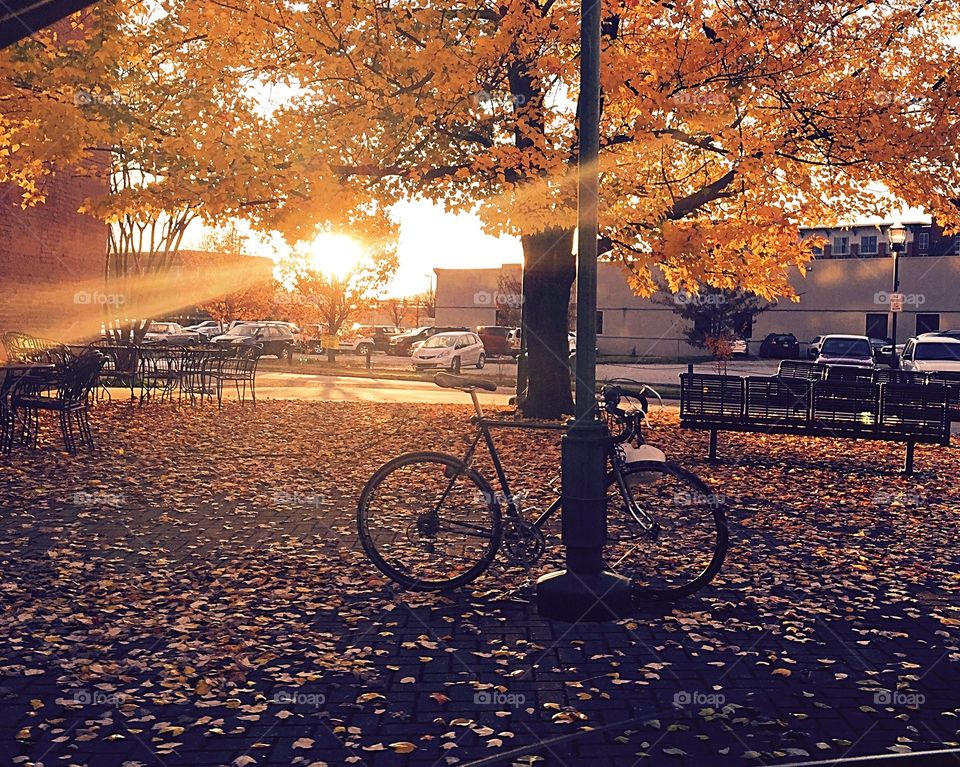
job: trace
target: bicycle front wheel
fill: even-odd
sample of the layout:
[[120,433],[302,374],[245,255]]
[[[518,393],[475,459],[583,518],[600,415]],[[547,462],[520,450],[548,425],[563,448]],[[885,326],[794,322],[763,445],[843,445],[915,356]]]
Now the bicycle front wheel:
[[367,555],[382,572],[394,581],[414,590],[446,590],[466,584],[481,574],[496,556],[503,535],[499,505],[491,487],[479,474],[456,457],[438,453],[413,453],[400,456],[383,465],[369,480],[362,493],[358,508],[358,530],[361,543]]
[[709,583],[721,568],[727,551],[728,537],[723,498],[715,494],[695,475],[669,462],[633,462],[624,467],[623,478],[629,504],[612,472],[609,478],[607,516],[608,540],[604,556],[609,569],[631,579],[636,599],[675,599],[691,594]]

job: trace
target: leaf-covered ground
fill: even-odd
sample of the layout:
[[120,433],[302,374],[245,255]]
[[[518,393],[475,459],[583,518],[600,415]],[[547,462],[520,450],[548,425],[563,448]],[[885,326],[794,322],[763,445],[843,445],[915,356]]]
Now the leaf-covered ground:
[[[94,415],[98,451],[71,458],[52,446],[0,460],[0,709],[0,762],[53,765],[423,765],[464,763],[499,755],[503,764],[778,764],[811,758],[935,748],[960,741],[960,622],[957,542],[960,500],[955,449],[918,447],[916,477],[898,476],[902,448],[880,444],[723,434],[720,465],[703,464],[706,436],[681,431],[667,414],[648,435],[674,459],[697,472],[732,503],[731,549],[723,572],[709,589],[673,607],[649,608],[620,623],[570,625],[538,619],[530,580],[558,562],[557,523],[552,527],[547,558],[531,573],[499,563],[470,590],[442,596],[401,593],[384,580],[357,549],[353,515],[361,487],[377,465],[401,451],[424,448],[461,451],[468,410],[460,407],[268,401],[253,409],[98,406]],[[516,487],[547,496],[541,485],[557,471],[556,435],[504,432],[497,436]]]

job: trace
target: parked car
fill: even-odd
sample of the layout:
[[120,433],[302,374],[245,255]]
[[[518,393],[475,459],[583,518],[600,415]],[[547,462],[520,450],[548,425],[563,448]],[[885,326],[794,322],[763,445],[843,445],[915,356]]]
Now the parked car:
[[880,357],[888,362],[894,367],[898,366],[900,357],[905,347],[905,344],[898,344],[894,346],[892,343],[888,342],[881,348]]
[[427,339],[439,333],[450,332],[468,331],[467,327],[447,326],[441,327],[432,326],[412,329],[390,338],[389,353],[398,356],[411,356],[414,345]]
[[521,328],[512,328],[508,336],[509,354],[515,358],[519,357],[521,344]]
[[749,357],[748,346],[746,339],[738,338],[731,341],[731,355],[735,357]]
[[204,339],[208,341],[214,337],[223,334],[225,330],[223,323],[213,320],[209,320],[184,328],[189,331],[193,331],[199,333]]
[[189,330],[174,322],[162,322],[152,321],[148,327],[143,340],[148,343],[163,343],[175,345],[193,345],[201,343],[202,338],[201,334],[195,331]]
[[302,350],[304,348],[303,341],[303,330],[295,323],[286,321],[266,320],[262,320],[258,324],[278,326],[287,328],[293,336],[294,344],[294,348]]
[[925,334],[918,337],[912,338],[907,341],[900,359],[900,368],[907,371],[920,372],[960,372],[960,339],[946,336],[937,336]]
[[511,354],[510,335],[514,329],[506,326],[479,326],[475,329],[483,344],[488,356],[501,356]]
[[[521,328],[515,328],[511,330],[508,338],[510,349],[510,354],[515,357],[519,357],[521,341]],[[577,346],[577,339],[576,332],[572,331],[568,331],[567,335],[568,343],[568,353],[574,356]]]
[[763,358],[788,359],[795,359],[799,358],[799,343],[795,336],[791,333],[769,333],[761,343],[759,350],[759,356]]
[[375,351],[390,352],[390,339],[401,332],[399,328],[392,326],[361,326],[342,334],[339,340],[339,347],[341,351],[352,351],[360,355],[366,355],[368,348],[371,353]]
[[882,339],[871,337],[869,337],[869,342],[873,351],[875,359],[879,359],[882,354],[883,348],[890,343],[889,339]]
[[445,368],[457,374],[463,365],[475,365],[479,370],[484,367],[486,356],[483,344],[479,336],[472,332],[441,332],[428,337],[412,354],[412,365],[415,370],[419,371],[429,368]]
[[237,325],[226,333],[214,338],[213,342],[219,346],[228,347],[233,347],[237,345],[252,346],[258,344],[262,344],[261,356],[274,356],[281,359],[295,343],[293,334],[290,329],[283,324],[277,323],[251,322]]
[[322,324],[304,324],[301,334],[304,353],[312,353],[319,354],[323,352],[322,342],[322,338],[327,332],[326,326]]
[[873,353],[874,360],[878,364],[882,362],[890,362],[892,358],[887,355],[887,350],[893,348],[889,339],[882,339],[870,337],[869,340]]
[[820,347],[825,336],[819,335],[810,341],[808,348],[808,355],[809,359],[816,359],[820,351]]
[[942,331],[937,331],[921,334],[917,337],[920,338],[930,336],[934,336],[947,337],[956,339],[960,339],[960,330],[944,330]]
[[870,368],[875,367],[873,351],[870,341],[866,336],[860,336],[835,334],[824,336],[816,362],[820,364],[843,365]]

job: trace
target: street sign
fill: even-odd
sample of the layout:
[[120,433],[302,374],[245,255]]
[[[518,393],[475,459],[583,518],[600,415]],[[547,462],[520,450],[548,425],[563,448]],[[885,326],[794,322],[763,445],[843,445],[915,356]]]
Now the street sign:
[[322,337],[322,347],[326,350],[339,350],[339,337],[335,334],[324,334]]
[[903,311],[904,295],[903,293],[891,293],[889,296],[890,311],[899,313]]

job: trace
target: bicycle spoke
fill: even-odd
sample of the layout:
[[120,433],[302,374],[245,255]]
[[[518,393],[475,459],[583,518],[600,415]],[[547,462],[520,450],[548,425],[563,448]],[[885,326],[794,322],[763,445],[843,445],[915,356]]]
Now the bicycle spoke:
[[608,492],[608,545],[604,554],[609,568],[630,578],[638,594],[672,597],[690,593],[710,581],[722,562],[726,547],[726,532],[721,501],[693,475],[666,464],[651,463],[631,466],[624,477],[634,508],[650,521],[650,527],[635,521],[617,483],[611,483]]
[[363,493],[358,511],[358,522],[362,545],[376,565],[391,578],[413,588],[443,588],[468,582],[485,569],[496,554],[501,535],[498,510],[487,501],[493,495],[482,479],[455,457],[425,453],[402,456],[384,465],[371,479]]

